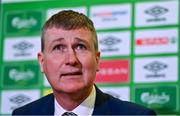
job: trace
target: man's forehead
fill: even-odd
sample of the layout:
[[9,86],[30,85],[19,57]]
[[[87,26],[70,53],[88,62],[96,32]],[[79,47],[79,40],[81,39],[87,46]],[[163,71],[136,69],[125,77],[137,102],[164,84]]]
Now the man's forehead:
[[65,42],[71,40],[73,42],[85,42],[85,43],[89,41],[87,40],[85,40],[81,38],[77,37],[68,39],[69,38],[65,38],[61,37],[62,38],[58,38],[51,41],[54,42]]
[[47,28],[43,31],[45,31],[45,33],[49,32],[53,33],[52,32],[64,31],[65,32],[74,31],[78,31],[79,30],[84,31],[91,32],[91,30],[87,28],[82,27],[82,28],[68,29],[67,29],[60,27],[56,27],[54,26],[52,27]]
[[92,35],[91,31],[88,30],[83,28],[70,30],[66,30],[61,28],[57,28],[53,27],[54,28],[50,28],[46,30],[44,34],[45,38],[49,38],[49,37],[51,38],[52,36],[52,38],[61,40],[61,41],[66,38],[72,38],[76,40],[77,41],[83,41],[85,39],[92,39]]

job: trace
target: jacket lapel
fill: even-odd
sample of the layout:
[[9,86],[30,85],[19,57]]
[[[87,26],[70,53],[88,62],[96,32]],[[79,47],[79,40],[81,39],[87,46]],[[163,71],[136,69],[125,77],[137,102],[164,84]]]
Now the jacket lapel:
[[101,91],[95,86],[96,90],[96,96],[95,105],[93,113],[93,115],[110,115],[111,114],[111,110],[110,112],[108,104],[107,100],[108,102],[108,97],[105,95],[107,94],[105,94]]
[[40,109],[44,109],[42,110],[38,111],[42,113],[39,114],[50,115],[54,115],[54,108],[55,110],[54,105],[54,96],[55,95],[52,94],[48,95],[47,100],[46,98],[45,104],[44,104],[38,107],[44,107]]

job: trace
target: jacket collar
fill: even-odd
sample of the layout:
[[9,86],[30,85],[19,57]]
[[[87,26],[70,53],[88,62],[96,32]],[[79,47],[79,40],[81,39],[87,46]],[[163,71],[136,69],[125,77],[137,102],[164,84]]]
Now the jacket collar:
[[[45,107],[40,109],[42,109],[42,111],[38,111],[41,112],[41,114],[44,114],[44,115],[54,115],[54,110],[55,108],[54,108],[54,95],[52,93],[48,95],[49,96],[49,99],[46,99],[46,102],[45,102],[46,104],[45,104],[42,106],[41,107]],[[39,106],[40,107],[40,106]]]
[[[107,103],[108,98],[109,97],[105,94],[95,86],[96,90],[96,97],[94,110],[92,115],[103,115],[101,114],[106,115],[110,115],[111,113],[110,109],[109,111],[108,101]],[[104,110],[105,109],[107,110]]]
[[[106,94],[104,94],[100,89],[99,90],[95,84],[96,94],[95,105],[92,115],[103,115],[101,114],[106,115],[110,115],[111,113],[110,109],[109,111],[108,101],[107,103],[108,97]],[[51,115],[54,115],[54,109],[55,111],[54,105],[54,95],[52,94],[50,94],[50,99],[53,100],[53,102],[51,102],[47,103],[47,110],[46,108],[43,112],[42,110],[43,114]],[[49,106],[51,107],[48,107]],[[104,110],[105,109],[107,110]]]

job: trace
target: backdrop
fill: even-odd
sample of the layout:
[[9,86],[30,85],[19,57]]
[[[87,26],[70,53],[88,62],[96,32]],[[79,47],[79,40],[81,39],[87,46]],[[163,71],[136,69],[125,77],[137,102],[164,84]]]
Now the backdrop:
[[51,92],[51,88],[44,75],[40,72],[37,60],[37,52],[40,51],[40,43],[41,27],[46,20],[55,13],[65,9],[71,9],[85,14],[93,21],[97,30],[99,46],[101,53],[100,71],[98,72],[96,80],[97,85],[104,91],[120,99],[134,102],[153,109],[159,114],[180,114],[180,108],[179,95],[180,91],[179,60],[180,56],[179,49],[179,41],[180,27],[179,20],[180,4],[178,0],[1,0],[0,23],[0,104],[0,114],[11,114],[12,110],[37,99]]

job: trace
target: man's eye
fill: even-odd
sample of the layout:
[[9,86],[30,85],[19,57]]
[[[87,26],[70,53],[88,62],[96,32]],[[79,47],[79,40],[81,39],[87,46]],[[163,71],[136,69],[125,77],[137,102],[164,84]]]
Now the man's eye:
[[80,50],[84,50],[87,49],[85,45],[83,44],[77,44],[76,48]]
[[64,50],[65,48],[65,46],[60,44],[61,45],[57,45],[53,47],[53,50]]

